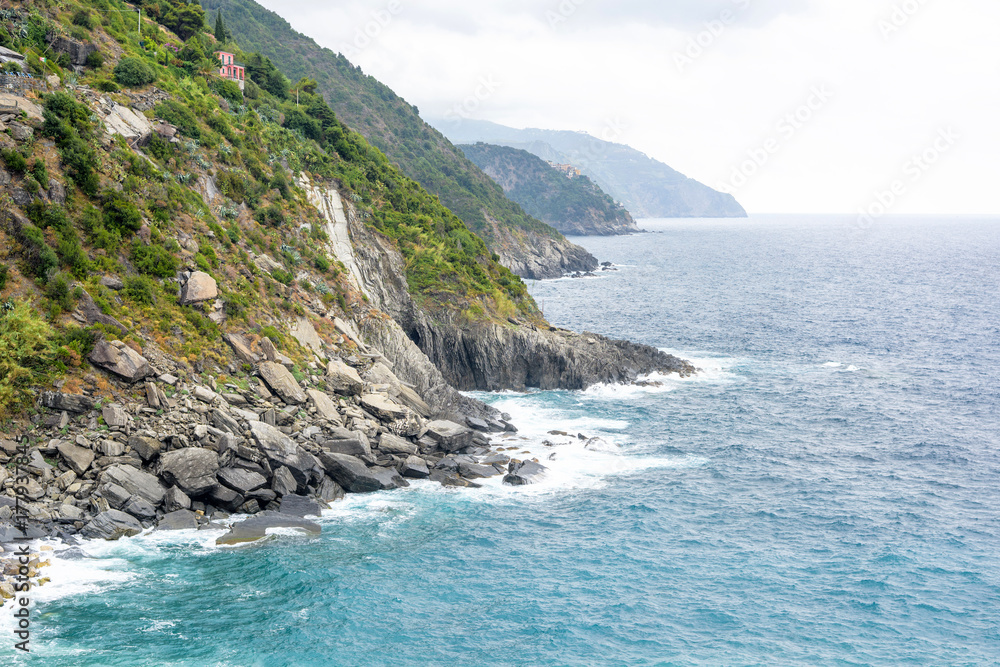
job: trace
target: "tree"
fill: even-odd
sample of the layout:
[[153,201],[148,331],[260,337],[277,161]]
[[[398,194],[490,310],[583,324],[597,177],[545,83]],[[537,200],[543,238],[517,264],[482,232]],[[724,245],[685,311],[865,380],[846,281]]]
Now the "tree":
[[174,32],[183,40],[187,40],[202,31],[204,27],[204,10],[196,3],[192,3],[173,8],[165,14],[162,23]]
[[217,15],[214,30],[214,35],[220,44],[227,42],[231,36],[224,24],[221,9]]

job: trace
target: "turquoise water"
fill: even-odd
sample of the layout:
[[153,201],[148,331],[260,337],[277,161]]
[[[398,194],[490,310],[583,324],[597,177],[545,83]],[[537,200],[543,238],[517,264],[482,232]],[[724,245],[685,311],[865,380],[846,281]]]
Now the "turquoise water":
[[[646,221],[658,234],[576,241],[622,269],[596,278],[539,282],[530,288],[554,324],[641,340],[692,358],[704,371],[690,380],[666,379],[661,387],[495,395],[485,397],[514,416],[526,438],[507,444],[548,459],[551,477],[540,487],[448,490],[430,484],[350,499],[326,514],[321,538],[281,535],[266,544],[227,551],[212,546],[216,533],[153,535],[84,547],[97,559],[56,561],[50,584],[36,592],[32,657],[14,657],[10,640],[0,644],[4,664],[85,665],[1000,665],[1000,251],[1000,220],[893,219],[857,235],[845,219],[785,217],[744,221]],[[553,428],[603,439],[587,450],[578,439],[545,434]]]

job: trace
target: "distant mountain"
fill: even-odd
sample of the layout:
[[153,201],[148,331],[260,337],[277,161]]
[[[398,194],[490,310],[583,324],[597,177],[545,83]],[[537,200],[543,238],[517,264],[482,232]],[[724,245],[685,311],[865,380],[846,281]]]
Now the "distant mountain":
[[732,195],[720,192],[692,179],[628,146],[602,140],[582,132],[534,129],[515,129],[487,121],[463,119],[431,120],[430,123],[456,144],[471,144],[482,142],[526,150],[546,161],[572,164],[592,179],[605,191],[620,202],[636,217],[746,217],[746,212]]
[[526,212],[566,234],[581,235],[605,235],[626,234],[639,231],[630,213],[602,190],[588,177],[569,165],[554,166],[525,150],[483,143],[458,146],[470,160],[501,186],[508,197],[522,206]]
[[211,25],[220,10],[231,39],[246,52],[257,51],[267,57],[294,82],[305,76],[316,82],[316,89],[327,101],[339,120],[361,134],[395,163],[408,176],[439,197],[442,203],[464,221],[500,259],[501,263],[523,277],[535,279],[557,277],[568,271],[587,270],[597,267],[597,261],[588,251],[568,241],[556,230],[524,212],[521,207],[507,198],[501,188],[472,163],[440,133],[422,120],[417,109],[376,79],[365,74],[342,55],[320,46],[312,39],[294,30],[282,17],[251,0],[200,0]]

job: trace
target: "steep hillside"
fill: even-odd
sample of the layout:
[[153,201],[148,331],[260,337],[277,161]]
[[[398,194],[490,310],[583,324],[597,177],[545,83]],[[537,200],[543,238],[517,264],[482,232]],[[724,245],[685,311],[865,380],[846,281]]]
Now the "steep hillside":
[[626,234],[639,231],[629,212],[607,195],[586,176],[571,168],[558,169],[527,151],[482,143],[458,146],[470,159],[503,188],[506,194],[531,214],[564,233],[574,235],[605,235]]
[[430,122],[456,144],[468,144],[482,142],[526,150],[546,161],[571,164],[593,179],[601,188],[623,204],[635,217],[746,217],[746,213],[732,195],[720,192],[692,179],[628,146],[602,140],[582,132],[530,129],[514,129],[486,121],[462,119],[430,120]]
[[527,214],[443,136],[419,117],[418,110],[374,78],[366,75],[343,56],[321,47],[311,39],[293,30],[283,18],[250,0],[203,0],[201,4],[212,15],[221,10],[225,24],[235,43],[247,51],[259,51],[295,81],[305,76],[316,82],[315,90],[327,100],[339,119],[361,134],[384,153],[408,175],[434,194],[484,240],[504,265],[526,278],[558,277],[567,271],[588,270],[596,267],[597,262],[587,251],[565,240],[559,232]]

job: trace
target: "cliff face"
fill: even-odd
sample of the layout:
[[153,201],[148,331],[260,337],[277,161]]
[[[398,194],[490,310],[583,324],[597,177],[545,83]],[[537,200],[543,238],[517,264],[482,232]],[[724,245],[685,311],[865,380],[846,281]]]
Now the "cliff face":
[[585,235],[612,235],[633,233],[639,231],[630,213],[602,190],[589,178],[572,167],[562,171],[527,151],[482,143],[459,146],[472,161],[503,188],[504,192],[529,213],[566,234]]
[[[462,390],[582,389],[596,383],[628,382],[651,372],[690,374],[695,370],[690,364],[651,347],[590,334],[543,328],[521,321],[472,324],[458,321],[458,316],[442,313],[428,314],[415,303],[407,289],[403,259],[387,239],[363,224],[348,204],[344,218],[352,242],[349,256],[337,256],[346,264],[356,266],[358,284],[374,307],[390,315],[392,320],[370,315],[357,322],[365,341],[382,350],[398,377],[445,406],[458,405],[467,412],[471,409],[454,396],[452,387]],[[337,197],[336,192],[328,189],[326,197]]]

